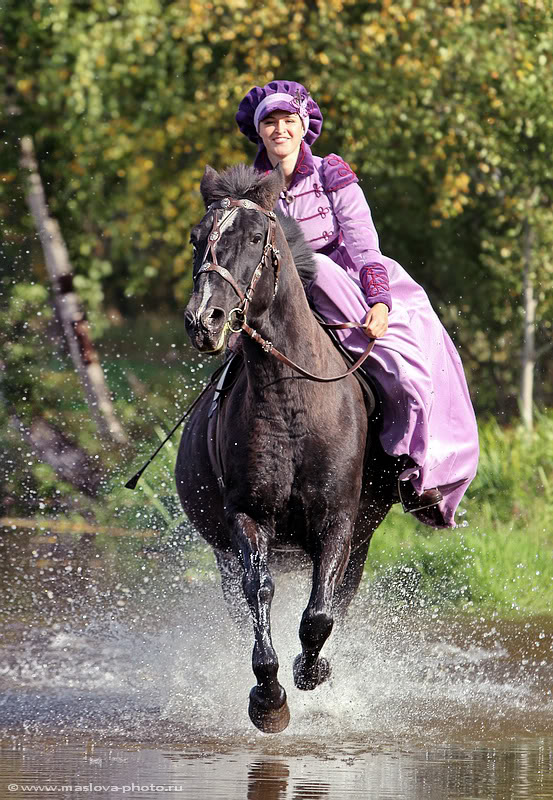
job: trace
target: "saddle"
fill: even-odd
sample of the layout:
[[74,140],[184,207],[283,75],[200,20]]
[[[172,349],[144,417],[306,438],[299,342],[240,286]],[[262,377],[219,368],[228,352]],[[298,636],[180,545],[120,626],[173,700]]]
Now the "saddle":
[[[207,444],[210,461],[220,490],[225,489],[224,476],[221,453],[221,434],[219,422],[219,412],[226,396],[238,379],[244,367],[244,362],[240,353],[228,349],[221,373],[216,384],[208,414]],[[377,420],[381,418],[381,402],[376,387],[367,375],[358,369],[353,374],[360,384],[368,416],[373,417]],[[351,366],[357,360],[343,346],[335,332],[324,327],[324,321],[317,313],[313,312],[316,319],[341,355],[346,363]]]

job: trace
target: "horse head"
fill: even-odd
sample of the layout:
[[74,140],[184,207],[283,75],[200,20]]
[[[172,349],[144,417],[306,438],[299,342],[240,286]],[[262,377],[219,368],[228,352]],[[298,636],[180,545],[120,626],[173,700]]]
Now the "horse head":
[[218,353],[224,348],[227,335],[238,321],[245,318],[246,311],[257,317],[269,307],[276,291],[280,262],[279,252],[276,246],[277,230],[280,241],[283,238],[272,210],[284,185],[284,177],[280,166],[268,175],[262,176],[251,167],[237,165],[220,174],[207,166],[200,186],[207,212],[201,222],[192,229],[191,242],[194,248],[193,292],[185,311],[185,326],[194,346],[204,353]]

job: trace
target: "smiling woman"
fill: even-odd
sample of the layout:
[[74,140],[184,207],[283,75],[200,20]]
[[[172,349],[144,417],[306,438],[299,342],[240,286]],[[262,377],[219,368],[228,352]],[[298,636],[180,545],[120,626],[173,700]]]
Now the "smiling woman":
[[322,128],[322,112],[305,87],[295,81],[276,81],[254,88],[241,100],[236,118],[240,131],[259,147],[253,167],[267,175],[280,163],[286,182],[275,207],[298,222],[315,255],[317,275],[307,288],[310,302],[328,323],[355,322],[364,325],[340,334],[344,344],[356,358],[366,350],[367,338],[376,339],[373,351],[363,367],[380,389],[384,413],[381,442],[386,452],[397,459],[398,493],[405,511],[413,512],[419,520],[434,527],[454,527],[456,509],[476,471],[478,452],[476,423],[460,358],[423,290],[398,263],[382,254],[370,210],[354,170],[334,153],[321,159],[310,151]]

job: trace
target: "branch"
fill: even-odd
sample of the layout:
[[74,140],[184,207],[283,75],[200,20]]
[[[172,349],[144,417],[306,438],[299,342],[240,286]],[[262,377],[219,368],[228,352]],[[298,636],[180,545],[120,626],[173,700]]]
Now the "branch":
[[110,438],[120,444],[126,444],[128,440],[116,416],[97,352],[90,337],[89,328],[80,300],[73,286],[73,274],[67,250],[57,221],[49,216],[47,203],[35,155],[32,137],[24,137],[21,141],[21,166],[29,172],[26,199],[41,241],[48,273],[54,288],[55,303],[73,363],[81,378],[90,411],[102,436]]

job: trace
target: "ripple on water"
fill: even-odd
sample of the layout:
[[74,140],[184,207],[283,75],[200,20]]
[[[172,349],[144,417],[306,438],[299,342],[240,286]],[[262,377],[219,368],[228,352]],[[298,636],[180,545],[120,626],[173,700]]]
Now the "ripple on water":
[[[281,680],[288,692],[292,719],[289,729],[278,737],[278,747],[309,747],[310,742],[333,738],[370,745],[399,739],[412,742],[487,741],[523,734],[546,734],[553,729],[553,680],[552,623],[546,621],[501,623],[465,617],[443,617],[431,612],[391,611],[364,597],[358,597],[345,630],[334,633],[325,650],[332,660],[332,679],[312,693],[294,689],[290,668],[299,646],[297,628],[308,591],[307,583],[285,574],[278,582],[274,610],[274,641],[279,655]],[[222,746],[225,741],[269,741],[251,727],[247,714],[247,696],[254,679],[251,670],[251,642],[242,643],[227,618],[217,585],[188,587],[165,616],[162,609],[142,623],[134,612],[115,620],[102,613],[85,626],[68,622],[41,628],[16,628],[7,632],[0,675],[4,698],[0,711],[0,726],[8,732],[36,734],[91,735],[101,739],[171,743],[215,736]]]

